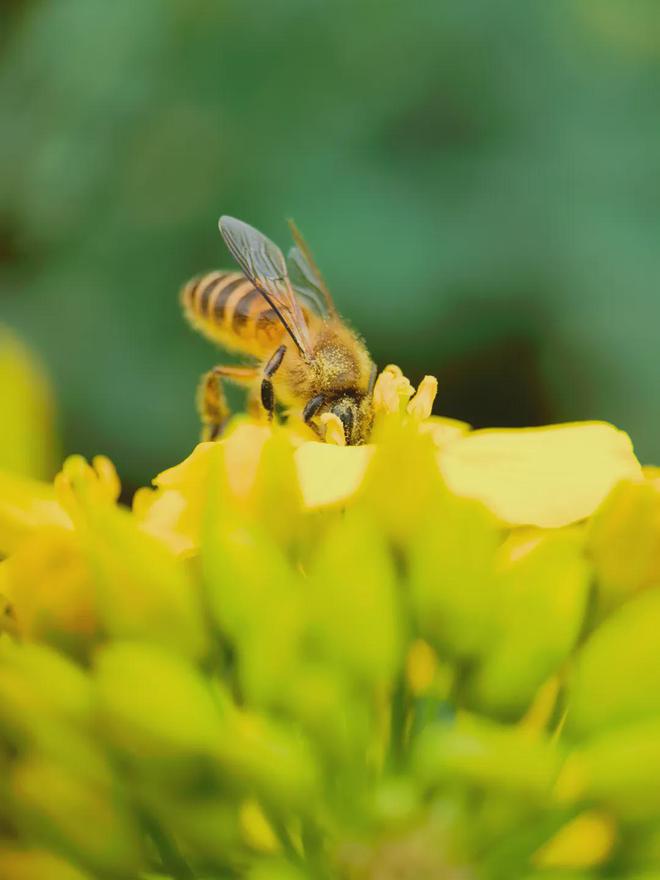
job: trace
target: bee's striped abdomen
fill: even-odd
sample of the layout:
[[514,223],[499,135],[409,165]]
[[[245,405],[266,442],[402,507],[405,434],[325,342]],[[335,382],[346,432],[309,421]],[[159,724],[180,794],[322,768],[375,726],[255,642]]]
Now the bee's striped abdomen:
[[182,290],[181,299],[185,314],[189,321],[206,336],[226,347],[253,354],[260,355],[263,349],[281,337],[284,329],[266,300],[245,276],[238,272],[215,271],[191,280]]

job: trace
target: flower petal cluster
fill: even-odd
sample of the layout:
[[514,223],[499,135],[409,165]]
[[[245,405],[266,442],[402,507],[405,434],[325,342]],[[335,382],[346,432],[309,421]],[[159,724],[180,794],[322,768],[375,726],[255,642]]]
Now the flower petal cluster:
[[431,415],[438,382],[426,376],[416,390],[395,366],[378,377],[373,441],[350,448],[330,417],[322,444],[299,422],[272,425],[238,417],[220,442],[198,444],[188,457],[136,493],[130,510],[119,504],[120,484],[111,461],[70,457],[51,486],[11,472],[0,473],[0,861],[0,877],[14,880],[154,879],[347,880],[522,878],[533,880],[647,876],[660,859],[660,479],[656,470],[640,468],[627,435],[602,422],[517,430],[472,431],[467,424]]

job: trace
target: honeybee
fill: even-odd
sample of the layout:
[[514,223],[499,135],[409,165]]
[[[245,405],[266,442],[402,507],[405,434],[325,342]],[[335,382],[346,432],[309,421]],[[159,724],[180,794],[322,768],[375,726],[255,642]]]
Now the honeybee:
[[216,366],[202,377],[197,395],[203,427],[203,439],[217,439],[230,415],[222,385],[225,380],[249,387],[248,406],[251,412],[265,411],[271,420],[276,401],[288,409],[300,407],[304,422],[323,438],[321,415],[333,412],[341,421],[348,446],[366,442],[373,423],[373,393],[377,370],[363,342],[339,317],[332,298],[307,245],[294,223],[289,222],[295,243],[286,260],[278,246],[253,227],[237,219],[225,215],[219,219],[219,229],[227,247],[242,271],[213,271],[190,280],[180,292],[184,314],[193,327],[228,350],[246,354],[256,361],[249,365]]

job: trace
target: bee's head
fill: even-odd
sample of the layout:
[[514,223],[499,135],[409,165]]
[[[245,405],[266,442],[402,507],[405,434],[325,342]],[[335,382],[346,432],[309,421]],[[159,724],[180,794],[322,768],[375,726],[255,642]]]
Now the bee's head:
[[328,410],[338,417],[342,423],[347,445],[358,445],[364,443],[368,440],[373,421],[373,399],[371,394],[347,393],[334,400]]

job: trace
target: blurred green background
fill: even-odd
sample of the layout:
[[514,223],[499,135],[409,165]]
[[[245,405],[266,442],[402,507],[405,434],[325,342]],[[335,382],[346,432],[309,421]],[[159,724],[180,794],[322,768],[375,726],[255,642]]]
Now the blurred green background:
[[216,228],[219,213],[236,214],[286,245],[286,216],[294,216],[312,245],[344,315],[364,334],[379,365],[396,361],[414,381],[430,371],[440,378],[437,411],[483,426],[536,424],[554,420],[606,418],[632,433],[641,459],[660,462],[658,406],[660,298],[660,6],[656,0],[526,0],[382,3],[310,0],[185,2],[174,0],[4,0],[0,33],[0,320],[15,328],[41,355],[55,383],[66,452],[108,453],[133,486],[187,454],[199,434],[193,394],[200,373],[225,357],[189,330],[180,316],[177,293],[184,280],[201,270],[230,264]]

